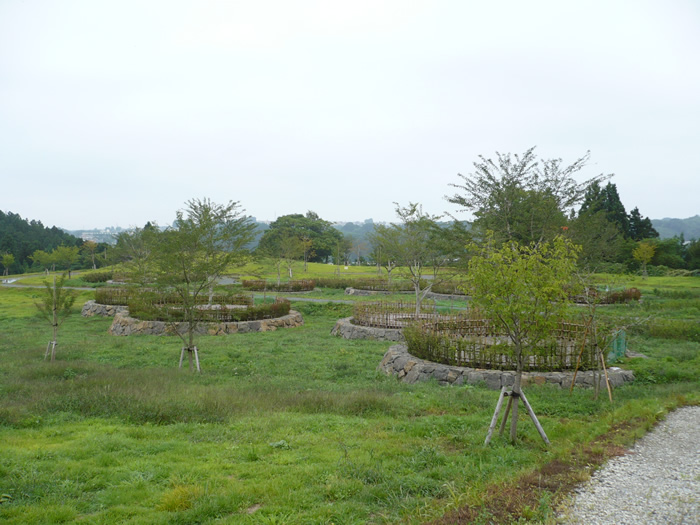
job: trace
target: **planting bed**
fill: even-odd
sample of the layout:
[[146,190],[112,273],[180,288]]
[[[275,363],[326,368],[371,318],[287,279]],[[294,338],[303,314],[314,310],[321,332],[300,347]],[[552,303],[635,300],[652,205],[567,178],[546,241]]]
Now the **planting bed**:
[[[236,333],[259,332],[273,331],[279,328],[297,327],[303,325],[303,317],[299,312],[292,310],[287,315],[277,318],[232,322],[199,322],[195,331],[199,334],[214,335],[226,335]],[[121,336],[141,334],[154,335],[175,335],[176,332],[184,334],[187,330],[187,323],[169,323],[161,321],[146,321],[130,317],[126,311],[115,315],[109,334]]]
[[[447,365],[424,360],[411,355],[405,345],[396,345],[387,350],[378,368],[389,375],[394,375],[400,380],[407,383],[414,383],[422,381],[436,380],[439,384],[450,385],[470,384],[475,385],[482,384],[491,389],[496,390],[514,385],[515,371],[489,370]],[[570,388],[574,375],[574,371],[548,372],[533,372],[523,372],[523,385],[532,384],[551,384],[563,388]],[[611,387],[617,387],[634,380],[634,375],[632,371],[613,367],[608,370],[608,376]],[[576,374],[575,385],[589,387],[595,386],[596,381],[600,381],[600,386],[604,387],[604,379],[601,373],[590,371],[580,371]]]

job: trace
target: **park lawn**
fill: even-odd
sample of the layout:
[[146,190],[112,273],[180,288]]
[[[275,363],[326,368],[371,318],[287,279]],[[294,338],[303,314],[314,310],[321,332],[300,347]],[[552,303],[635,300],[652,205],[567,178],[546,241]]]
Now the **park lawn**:
[[[496,494],[552,463],[572,465],[570,479],[585,479],[587,470],[575,461],[585,449],[605,457],[603,442],[625,446],[641,435],[669,410],[686,403],[699,403],[700,342],[674,340],[639,331],[630,335],[630,348],[643,350],[649,359],[632,359],[622,363],[638,372],[641,381],[616,390],[613,405],[604,397],[594,401],[592,392],[577,389],[571,394],[549,387],[528,386],[528,395],[553,445],[546,449],[528,420],[519,425],[520,441],[515,447],[498,438],[487,448],[482,444],[498,393],[480,387],[443,387],[434,383],[406,385],[375,371],[389,343],[341,340],[328,335],[336,319],[351,315],[351,305],[293,303],[305,315],[303,328],[199,339],[203,374],[176,369],[180,346],[178,338],[150,336],[112,337],[107,334],[111,319],[79,317],[79,308],[93,293],[82,291],[73,314],[60,329],[56,364],[41,360],[50,334],[50,324],[35,317],[33,303],[39,290],[0,288],[0,444],[0,521],[10,523],[423,523],[467,505],[486,523],[501,512]],[[557,501],[556,488],[544,488],[514,507],[510,518],[548,519]],[[636,306],[606,309],[609,318],[627,320]]]

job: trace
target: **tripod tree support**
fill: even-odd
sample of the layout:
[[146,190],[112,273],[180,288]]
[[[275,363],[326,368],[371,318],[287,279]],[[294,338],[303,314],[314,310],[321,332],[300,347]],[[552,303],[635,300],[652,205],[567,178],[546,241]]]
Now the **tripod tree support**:
[[197,372],[201,372],[198,354],[198,349],[196,346],[190,347],[184,347],[183,345],[179,362],[179,368],[182,368],[183,361],[186,350],[188,352],[189,364],[189,369],[192,370],[193,368],[193,355],[196,366]]
[[[506,410],[500,425],[499,435],[503,434],[509,414],[511,410],[513,403],[518,403],[522,400],[528,414],[532,420],[540,436],[547,445],[551,444],[548,438],[537,418],[522,389],[518,393],[511,391],[507,391],[504,386],[501,390],[494,414],[492,418],[484,444],[485,446],[489,444],[494,430],[495,430],[505,397],[509,398],[507,405]],[[517,411],[513,406],[513,417],[516,417]]]

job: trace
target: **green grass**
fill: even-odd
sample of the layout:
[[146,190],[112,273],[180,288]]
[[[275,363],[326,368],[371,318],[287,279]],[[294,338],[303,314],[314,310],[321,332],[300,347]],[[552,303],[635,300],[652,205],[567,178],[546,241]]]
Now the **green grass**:
[[[669,410],[681,404],[700,402],[700,343],[656,336],[641,330],[630,335],[630,348],[650,356],[622,363],[634,369],[640,381],[615,391],[614,404],[578,388],[572,394],[549,387],[528,387],[528,397],[554,445],[546,449],[529,420],[522,419],[517,446],[496,438],[489,448],[482,445],[498,394],[480,387],[442,387],[434,383],[406,385],[375,371],[389,343],[341,340],[328,335],[336,319],[351,315],[352,306],[339,304],[293,303],[304,314],[304,327],[270,332],[199,338],[203,374],[177,370],[181,342],[177,338],[150,336],[112,337],[107,334],[111,319],[80,317],[79,308],[93,293],[82,291],[73,314],[60,329],[56,364],[41,359],[52,328],[34,315],[35,289],[0,288],[0,449],[0,523],[345,523],[423,523],[468,503],[486,516],[495,511],[490,495],[495,484],[518,478],[555,461],[568,462],[604,434],[616,444],[629,444]],[[654,282],[643,305],[602,307],[610,322],[625,322],[653,314],[656,319],[687,322],[692,314],[694,296],[653,294],[653,289],[694,291],[694,285],[667,287]],[[550,518],[556,497],[544,494],[539,505],[521,509],[520,515],[539,521]],[[320,299],[346,298],[335,291],[320,291]]]

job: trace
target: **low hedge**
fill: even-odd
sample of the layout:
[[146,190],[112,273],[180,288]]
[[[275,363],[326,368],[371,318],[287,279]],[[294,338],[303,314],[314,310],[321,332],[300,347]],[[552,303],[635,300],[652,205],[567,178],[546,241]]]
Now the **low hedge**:
[[[175,305],[183,303],[180,296],[172,292],[167,293],[135,287],[133,288],[103,288],[95,290],[95,302],[101,304],[127,306],[136,301],[162,305],[167,304]],[[225,294],[212,296],[212,304],[227,305],[239,305],[252,306],[254,302],[251,296],[244,294]],[[200,295],[198,298],[198,304],[209,304],[209,299],[208,295]]]
[[284,282],[282,283],[270,282],[263,280],[243,280],[242,283],[243,288],[254,291],[288,292],[299,292],[312,291],[316,285],[315,281],[311,280],[300,280]]
[[113,279],[113,272],[108,270],[104,270],[102,271],[94,271],[86,272],[80,275],[80,277],[83,281],[93,283],[102,283]]

